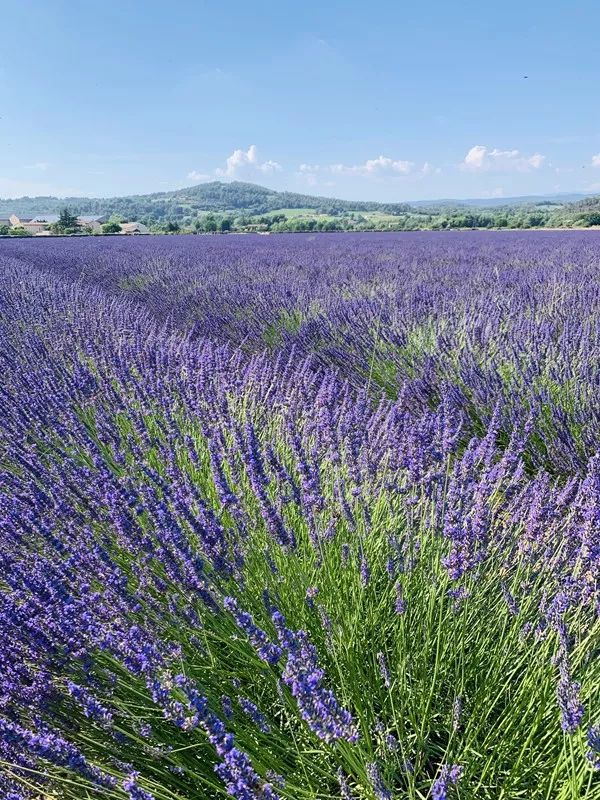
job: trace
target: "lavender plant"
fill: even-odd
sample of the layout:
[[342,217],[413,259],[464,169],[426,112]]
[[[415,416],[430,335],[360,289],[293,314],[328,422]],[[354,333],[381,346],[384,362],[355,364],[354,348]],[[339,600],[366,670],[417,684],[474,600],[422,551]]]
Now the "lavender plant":
[[600,798],[598,762],[600,505],[596,380],[598,239],[588,232],[570,239],[565,235],[380,238],[201,240],[8,242],[0,258],[0,793],[10,798],[243,798],[467,798]]

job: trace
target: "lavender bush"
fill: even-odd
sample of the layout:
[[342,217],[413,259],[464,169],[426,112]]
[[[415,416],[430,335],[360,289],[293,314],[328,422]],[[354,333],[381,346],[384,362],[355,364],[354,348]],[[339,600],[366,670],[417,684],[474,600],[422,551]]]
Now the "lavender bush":
[[195,238],[6,242],[0,256],[0,792],[8,798],[156,798],[412,798],[600,798],[596,735],[599,721],[600,499],[598,327],[600,239],[589,234]]

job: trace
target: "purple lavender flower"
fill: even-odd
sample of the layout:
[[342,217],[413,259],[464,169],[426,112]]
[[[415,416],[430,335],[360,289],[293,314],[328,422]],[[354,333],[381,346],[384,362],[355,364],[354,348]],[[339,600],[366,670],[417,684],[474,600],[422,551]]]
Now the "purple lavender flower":
[[318,593],[318,587],[314,586],[311,586],[307,588],[305,596],[307,605],[312,609],[314,606],[314,600]]
[[501,584],[501,590],[505,601],[511,615],[514,616],[518,616],[520,612],[517,604],[512,594],[509,590],[504,581]]
[[352,743],[357,741],[358,735],[350,713],[338,705],[333,693],[322,686],[324,672],[318,666],[316,649],[310,642],[304,630],[295,632],[285,627],[285,620],[282,614],[276,610],[272,617],[281,646],[287,651],[287,663],[282,677],[284,682],[290,689],[298,704],[302,717],[319,738],[327,742],[337,739],[344,739]]
[[278,796],[273,790],[270,784],[264,782],[254,770],[249,756],[244,752],[235,746],[233,735],[227,732],[224,725],[220,719],[210,712],[206,697],[201,696],[194,689],[188,689],[187,694],[190,705],[208,735],[209,740],[222,760],[214,769],[223,782],[228,793],[238,800],[279,800]]
[[95,766],[90,765],[82,753],[73,745],[55,733],[48,731],[41,733],[35,733],[13,723],[0,718],[0,741],[5,741],[20,752],[33,755],[58,766],[65,767],[75,772],[84,778],[99,786],[112,787],[116,786],[116,780]]
[[266,733],[270,733],[270,727],[266,721],[265,717],[255,704],[247,698],[239,695],[238,702],[244,713],[248,715],[261,732]]
[[285,788],[285,778],[280,774],[272,770],[267,770],[266,775],[267,780],[272,784],[282,789]]
[[365,554],[361,552],[360,559],[359,567],[361,583],[364,588],[368,586],[370,579],[370,568]]
[[398,615],[403,615],[406,611],[406,602],[403,595],[403,589],[401,584],[398,580],[395,585],[395,613]]
[[233,717],[233,707],[231,698],[227,695],[221,695],[221,705],[223,712],[224,717],[228,720],[231,720]]
[[566,659],[561,657],[559,660],[559,679],[557,687],[557,698],[561,719],[561,726],[562,730],[569,734],[574,733],[579,727],[582,721],[584,713],[584,707],[580,699],[580,684],[572,680],[570,674]]
[[139,772],[131,772],[123,782],[123,788],[128,794],[130,800],[155,800],[154,795],[140,787],[137,781],[139,777]]
[[443,765],[439,774],[434,783],[431,790],[431,800],[447,800],[449,788],[457,784],[463,774],[463,768],[458,765]]
[[385,784],[382,777],[378,765],[374,762],[367,764],[367,774],[376,800],[392,800],[392,794]]
[[384,686],[388,689],[390,689],[392,684],[391,678],[384,654],[383,652],[377,652],[377,659],[379,666],[379,671],[384,683]]
[[337,770],[337,778],[340,790],[340,793],[342,800],[354,800],[354,797],[351,791],[346,777],[341,767]]
[[341,547],[341,559],[342,567],[346,567],[348,565],[350,557],[350,545],[347,543],[343,543]]
[[98,722],[104,727],[111,727],[113,719],[112,713],[96,700],[89,691],[73,682],[67,681],[67,688],[71,696],[82,706],[85,716]]
[[257,626],[255,624],[251,615],[239,609],[237,602],[233,597],[226,597],[224,601],[224,606],[233,616],[238,626],[245,632],[260,658],[270,664],[275,665],[281,657],[282,653],[281,648],[270,642],[265,632]]
[[600,726],[593,726],[589,728],[587,735],[587,746],[588,744],[587,759],[595,770],[600,770]]

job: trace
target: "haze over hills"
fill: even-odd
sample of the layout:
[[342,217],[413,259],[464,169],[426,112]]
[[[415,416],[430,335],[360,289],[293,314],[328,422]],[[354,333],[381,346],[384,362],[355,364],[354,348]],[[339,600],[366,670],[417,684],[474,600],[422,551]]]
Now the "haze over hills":
[[511,196],[507,197],[503,196],[484,198],[468,198],[464,199],[448,198],[408,201],[412,205],[416,207],[437,207],[445,205],[456,207],[460,206],[479,207],[477,208],[528,205],[538,205],[543,204],[562,205],[566,203],[578,202],[594,195],[587,193],[566,192],[564,193],[537,195]]
[[[529,227],[586,225],[600,225],[600,199],[580,194],[576,194],[457,200],[451,199],[394,203],[353,201],[275,190],[251,183],[214,181],[174,190],[142,195],[105,198],[70,197],[24,197],[13,199],[0,199],[0,218],[13,214],[28,216],[57,213],[66,206],[75,214],[108,214],[127,220],[139,220],[157,228],[168,223],[193,229],[208,214],[230,217],[231,229],[244,229],[256,223],[274,230],[399,229],[462,227]],[[319,219],[319,228],[306,221]]]

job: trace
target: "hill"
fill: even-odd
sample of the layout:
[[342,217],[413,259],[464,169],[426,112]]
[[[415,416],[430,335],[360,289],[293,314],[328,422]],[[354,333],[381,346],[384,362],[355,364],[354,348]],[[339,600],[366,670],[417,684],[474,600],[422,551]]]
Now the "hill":
[[28,197],[0,200],[0,217],[15,213],[22,216],[57,213],[66,206],[74,214],[107,214],[126,220],[139,220],[155,230],[241,231],[364,230],[394,230],[486,228],[588,227],[600,225],[600,198],[579,194],[464,200],[417,201],[412,203],[385,203],[344,200],[284,191],[277,191],[251,183],[216,181],[171,191],[111,198],[58,197]]
[[144,220],[150,222],[168,220],[183,221],[189,217],[195,217],[199,212],[228,213],[251,215],[265,214],[281,209],[306,209],[325,214],[336,214],[353,211],[362,212],[378,212],[393,215],[405,213],[412,210],[410,205],[405,203],[390,204],[373,202],[349,201],[288,192],[280,192],[254,184],[236,181],[227,183],[217,181],[171,191],[111,198],[57,197],[24,197],[16,199],[0,199],[0,215],[11,213],[34,216],[41,213],[56,213],[66,205],[76,214],[108,213]]

